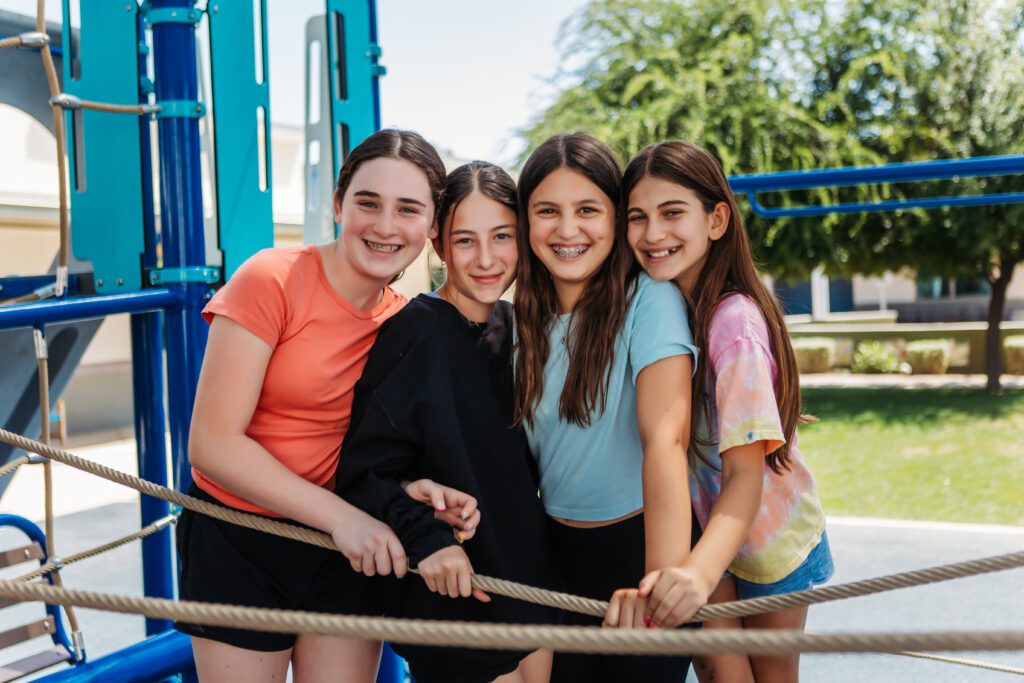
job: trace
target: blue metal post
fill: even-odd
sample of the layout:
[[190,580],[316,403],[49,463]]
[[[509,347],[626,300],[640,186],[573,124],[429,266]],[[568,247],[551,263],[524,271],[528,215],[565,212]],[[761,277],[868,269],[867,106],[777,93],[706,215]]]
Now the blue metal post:
[[[205,267],[205,244],[201,187],[199,119],[183,115],[159,118],[161,204],[163,268]],[[208,285],[201,283],[187,283],[180,286],[184,289],[184,300],[179,308],[168,310],[165,315],[167,352],[168,402],[174,484],[180,490],[186,489],[191,481],[187,455],[187,442],[192,408],[208,331],[200,313],[207,297]],[[156,102],[198,101],[197,59],[195,29],[191,23],[161,22],[152,25]],[[152,0],[150,8],[188,11],[194,8],[193,0]]]
[[[168,466],[165,442],[166,420],[164,405],[163,346],[163,312],[132,315],[131,321],[135,433],[137,445],[138,471],[141,477],[160,485],[168,483]],[[141,544],[144,594],[151,597],[173,598],[176,572],[173,564],[170,528],[143,539]],[[145,238],[143,267],[147,269],[157,267],[156,235],[153,206],[149,120],[144,116],[139,122],[142,169],[143,214]],[[169,506],[167,502],[148,496],[140,496],[141,527],[169,514]],[[146,618],[146,634],[153,635],[169,630],[172,626],[170,620]],[[140,48],[139,65],[140,74],[146,74],[146,55]],[[137,30],[141,47],[144,28],[141,13],[138,19]],[[148,101],[147,94],[140,85],[140,102]]]

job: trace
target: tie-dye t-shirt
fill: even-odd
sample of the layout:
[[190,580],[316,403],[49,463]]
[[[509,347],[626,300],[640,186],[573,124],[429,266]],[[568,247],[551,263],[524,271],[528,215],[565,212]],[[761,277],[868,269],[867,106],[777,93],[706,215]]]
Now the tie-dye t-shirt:
[[[777,373],[765,320],[756,304],[746,296],[735,294],[724,299],[716,309],[710,323],[707,353],[712,369],[711,424],[717,426],[717,433],[709,440],[719,445],[704,448],[706,458],[714,467],[700,461],[695,464],[690,475],[693,506],[702,527],[706,528],[712,508],[720,493],[722,478],[720,453],[739,445],[762,442],[766,455],[784,444],[785,438],[774,391]],[[756,583],[772,583],[785,577],[801,564],[819,541],[825,527],[824,513],[817,494],[814,480],[797,446],[797,437],[794,433],[790,451],[790,469],[778,476],[765,464],[762,503],[758,514],[729,571],[739,578]],[[694,427],[700,433],[706,432],[706,421],[702,416]]]

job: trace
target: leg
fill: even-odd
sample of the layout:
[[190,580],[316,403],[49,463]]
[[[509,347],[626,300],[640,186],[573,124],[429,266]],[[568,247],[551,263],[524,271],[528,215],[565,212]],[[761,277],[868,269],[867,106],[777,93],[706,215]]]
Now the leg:
[[232,683],[238,681],[250,681],[254,683],[284,683],[293,649],[268,652],[240,648],[217,641],[192,636],[192,644],[198,677],[203,683]]
[[[799,679],[799,653],[790,655],[750,657],[750,660],[757,683],[796,683]],[[794,607],[783,611],[745,617],[743,620],[745,628],[758,629],[793,629],[803,631],[806,623],[808,607]]]
[[293,674],[295,683],[373,683],[376,677],[381,651],[381,642],[307,634],[298,636],[293,657]]
[[[694,656],[693,661],[696,674],[701,683],[722,682],[753,683],[755,679],[749,658],[744,655],[728,655],[717,654]],[[734,601],[738,599],[735,581],[731,576],[722,579],[709,598],[709,604]],[[743,629],[743,624],[739,618],[732,618],[705,622],[702,629]]]
[[520,662],[518,670],[522,675],[522,680],[526,683],[549,683],[551,677],[551,673],[553,657],[553,651],[548,649],[539,649],[529,655]]
[[502,675],[494,679],[492,683],[524,683],[524,678],[519,668],[507,674]]

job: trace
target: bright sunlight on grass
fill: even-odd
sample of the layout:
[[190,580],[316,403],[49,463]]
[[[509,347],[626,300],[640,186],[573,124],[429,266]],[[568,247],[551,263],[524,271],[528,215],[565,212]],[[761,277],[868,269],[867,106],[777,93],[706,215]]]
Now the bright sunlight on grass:
[[814,473],[827,514],[960,522],[1024,525],[1024,391],[1009,391],[998,397],[977,389],[807,389],[803,391],[804,409],[819,418],[819,422],[800,428],[800,448]]

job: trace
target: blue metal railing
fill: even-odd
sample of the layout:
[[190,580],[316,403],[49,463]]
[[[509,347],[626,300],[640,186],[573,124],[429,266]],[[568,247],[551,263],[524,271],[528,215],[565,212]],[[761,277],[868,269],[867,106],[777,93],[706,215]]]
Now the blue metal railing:
[[931,197],[811,206],[765,207],[757,197],[758,193],[886,183],[898,183],[1024,174],[1024,155],[1005,155],[956,160],[888,164],[870,167],[855,167],[733,176],[728,179],[734,193],[747,195],[753,211],[758,215],[767,218],[819,216],[837,213],[851,213],[891,211],[919,208],[929,209],[953,207],[1024,203],[1024,192],[975,195]]

